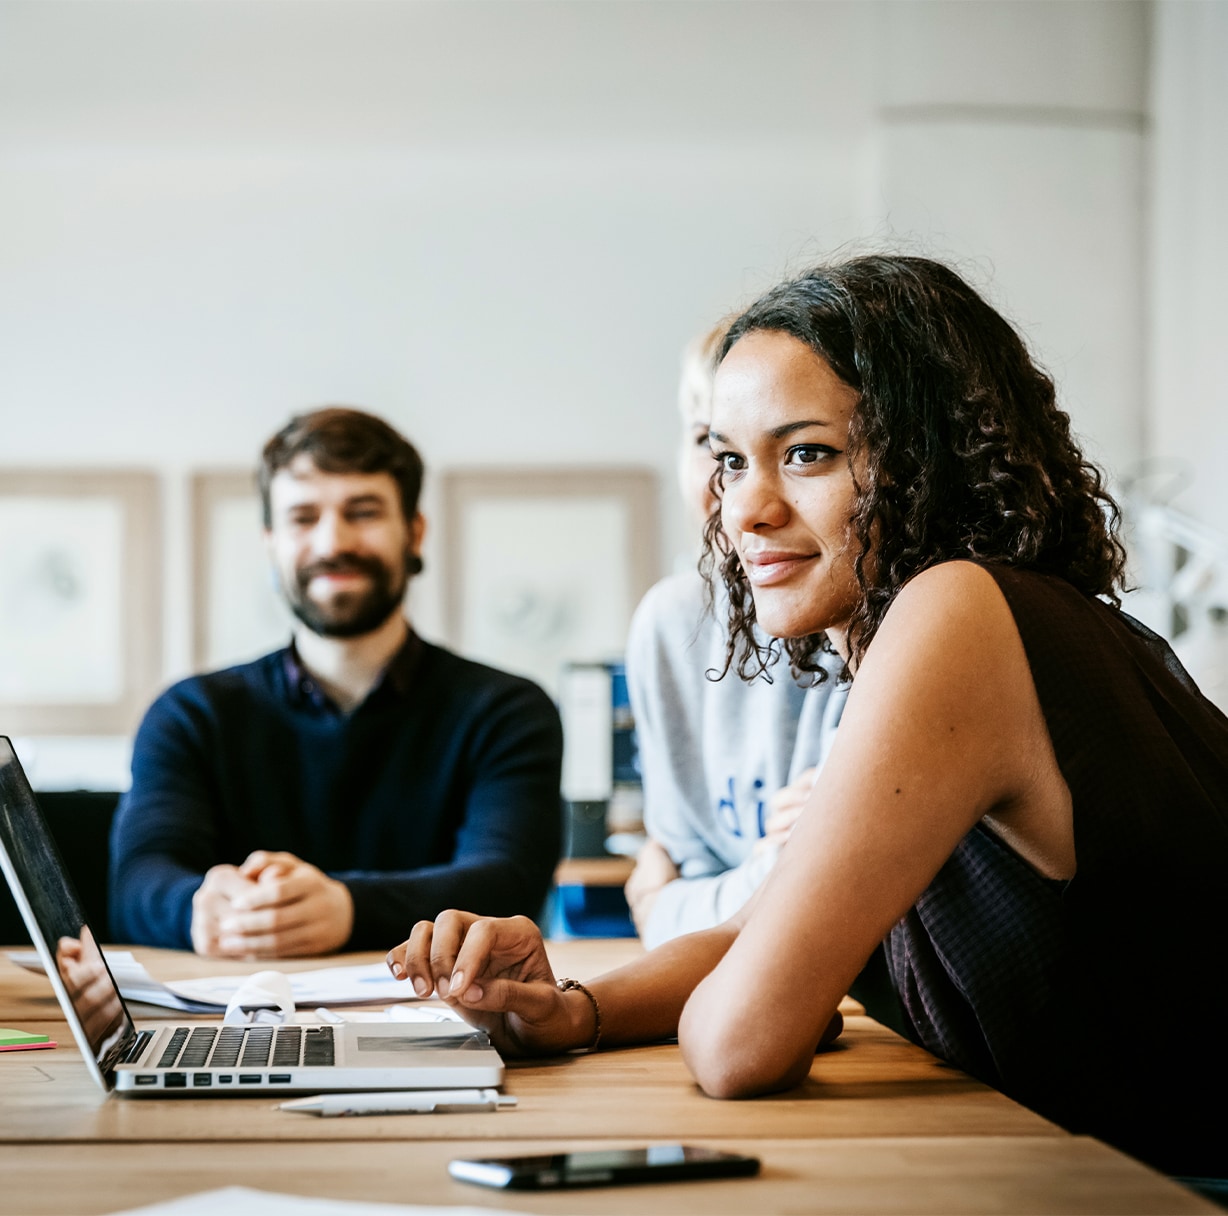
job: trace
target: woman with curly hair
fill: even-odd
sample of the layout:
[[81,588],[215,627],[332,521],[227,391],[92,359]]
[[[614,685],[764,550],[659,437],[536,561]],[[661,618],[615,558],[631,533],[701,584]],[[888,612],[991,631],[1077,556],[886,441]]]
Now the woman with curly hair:
[[[643,792],[643,819],[647,838],[624,890],[640,938],[648,948],[728,919],[749,899],[769,871],[813,785],[816,770],[834,739],[848,685],[777,671],[773,678],[713,680],[707,674],[722,664],[727,638],[725,602],[711,603],[710,584],[692,567],[666,577],[647,592],[631,619],[625,650],[627,685],[634,719]],[[687,345],[679,393],[684,438],[679,460],[680,489],[696,525],[696,540],[718,504],[711,484],[715,466],[709,442],[714,377],[729,319]],[[822,660],[835,675],[843,664],[831,654]]]
[[[717,376],[710,439],[719,465],[720,514],[707,527],[708,566],[724,580],[731,612],[727,667],[748,678],[787,654],[794,668],[824,678],[819,651],[835,650],[854,679],[843,719],[810,800],[757,899],[727,924],[678,939],[587,985],[555,980],[531,922],[484,920],[457,911],[418,925],[388,961],[422,995],[434,989],[511,1053],[543,1053],[677,1036],[685,1059],[700,1086],[714,1097],[746,1097],[796,1086],[808,1075],[816,1047],[839,1030],[838,1003],[867,957],[885,940],[894,983],[916,1042],[1074,1131],[1094,1134],[1174,1173],[1224,1173],[1219,1121],[1202,1115],[1221,1104],[1228,1076],[1221,938],[1228,901],[1228,720],[1200,694],[1163,642],[1118,609],[1124,562],[1115,506],[1070,435],[1069,420],[1014,329],[950,269],[925,259],[874,256],[816,269],[765,294],[730,327]],[[1201,1033],[1158,1044],[1158,1008],[1171,1000]],[[757,644],[754,626],[778,643]]]

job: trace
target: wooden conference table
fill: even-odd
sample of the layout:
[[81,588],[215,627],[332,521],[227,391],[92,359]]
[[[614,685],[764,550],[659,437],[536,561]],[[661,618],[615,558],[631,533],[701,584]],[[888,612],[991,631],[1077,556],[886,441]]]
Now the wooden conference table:
[[[61,1045],[53,1051],[0,1053],[0,1213],[103,1214],[231,1184],[336,1199],[497,1208],[519,1212],[886,1213],[1214,1213],[1213,1205],[1096,1140],[1073,1136],[882,1028],[846,1001],[846,1031],[835,1049],[819,1054],[806,1084],[781,1096],[738,1102],[707,1100],[691,1082],[675,1045],[668,1044],[534,1062],[510,1062],[504,1088],[519,1099],[515,1111],[325,1119],[278,1111],[272,1098],[105,1100],[90,1081],[45,978],[22,971],[0,954],[0,1025],[52,1033]],[[451,1181],[445,1169],[450,1157],[535,1153],[682,1141],[753,1153],[764,1163],[758,1178],[544,1193],[489,1191]],[[585,980],[638,954],[636,941],[551,942],[556,972]],[[138,950],[138,956],[157,979],[262,970],[267,964],[224,964],[170,951]],[[133,1014],[155,1020],[176,1016],[138,1005]],[[299,960],[282,968],[320,967],[322,960]],[[376,961],[377,955],[355,955],[344,962]]]

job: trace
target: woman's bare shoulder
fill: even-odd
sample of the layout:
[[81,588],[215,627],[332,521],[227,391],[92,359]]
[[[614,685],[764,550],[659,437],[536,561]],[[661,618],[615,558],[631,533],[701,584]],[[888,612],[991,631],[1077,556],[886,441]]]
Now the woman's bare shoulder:
[[857,681],[878,686],[894,699],[906,694],[911,685],[918,698],[941,698],[966,706],[1014,694],[1030,681],[1022,644],[1009,606],[992,573],[972,562],[950,561],[929,568],[912,578],[898,593],[863,658]]
[[1001,643],[1003,635],[1017,634],[1013,616],[1007,601],[992,574],[982,566],[969,561],[954,560],[932,566],[913,577],[902,587],[884,618],[879,632],[894,635],[937,634],[959,639],[961,646]]
[[971,596],[982,602],[1005,602],[992,573],[984,566],[968,560],[951,560],[928,567],[912,578],[902,587],[896,602],[928,599],[962,601]]
[[1024,648],[1009,607],[992,573],[973,563],[960,561],[937,565],[914,577],[898,594],[862,658],[824,775],[836,776],[844,771],[850,788],[849,804],[872,806],[899,832],[899,814],[924,827],[943,848],[929,859],[938,865],[978,819],[997,808],[1015,805],[1033,784],[1047,741]]

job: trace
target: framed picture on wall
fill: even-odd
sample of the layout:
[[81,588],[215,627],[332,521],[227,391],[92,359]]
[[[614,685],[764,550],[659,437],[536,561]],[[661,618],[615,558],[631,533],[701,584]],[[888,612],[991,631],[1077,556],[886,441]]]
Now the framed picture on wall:
[[613,660],[622,656],[631,615],[638,601],[658,576],[656,473],[641,468],[520,470],[466,469],[446,471],[442,477],[443,544],[436,549],[444,560],[444,616],[449,642],[465,655],[531,677],[555,695],[563,663]]
[[0,717],[0,734],[130,734],[158,685],[162,668],[159,484],[155,473],[142,471],[38,470],[0,470]]
[[193,663],[198,670],[214,669],[244,662],[288,643],[292,620],[275,586],[264,543],[260,499],[253,470],[198,471],[190,478],[193,545]]

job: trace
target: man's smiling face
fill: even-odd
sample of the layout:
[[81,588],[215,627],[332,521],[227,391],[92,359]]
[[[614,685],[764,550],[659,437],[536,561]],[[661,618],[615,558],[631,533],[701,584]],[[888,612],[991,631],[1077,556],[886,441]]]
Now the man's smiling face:
[[287,603],[301,622],[320,636],[343,638],[371,633],[401,609],[410,573],[410,559],[419,554],[425,524],[420,514],[406,521],[397,484],[390,473],[328,473],[320,471],[307,455],[300,455],[273,476],[270,486],[271,523],[264,536]]

